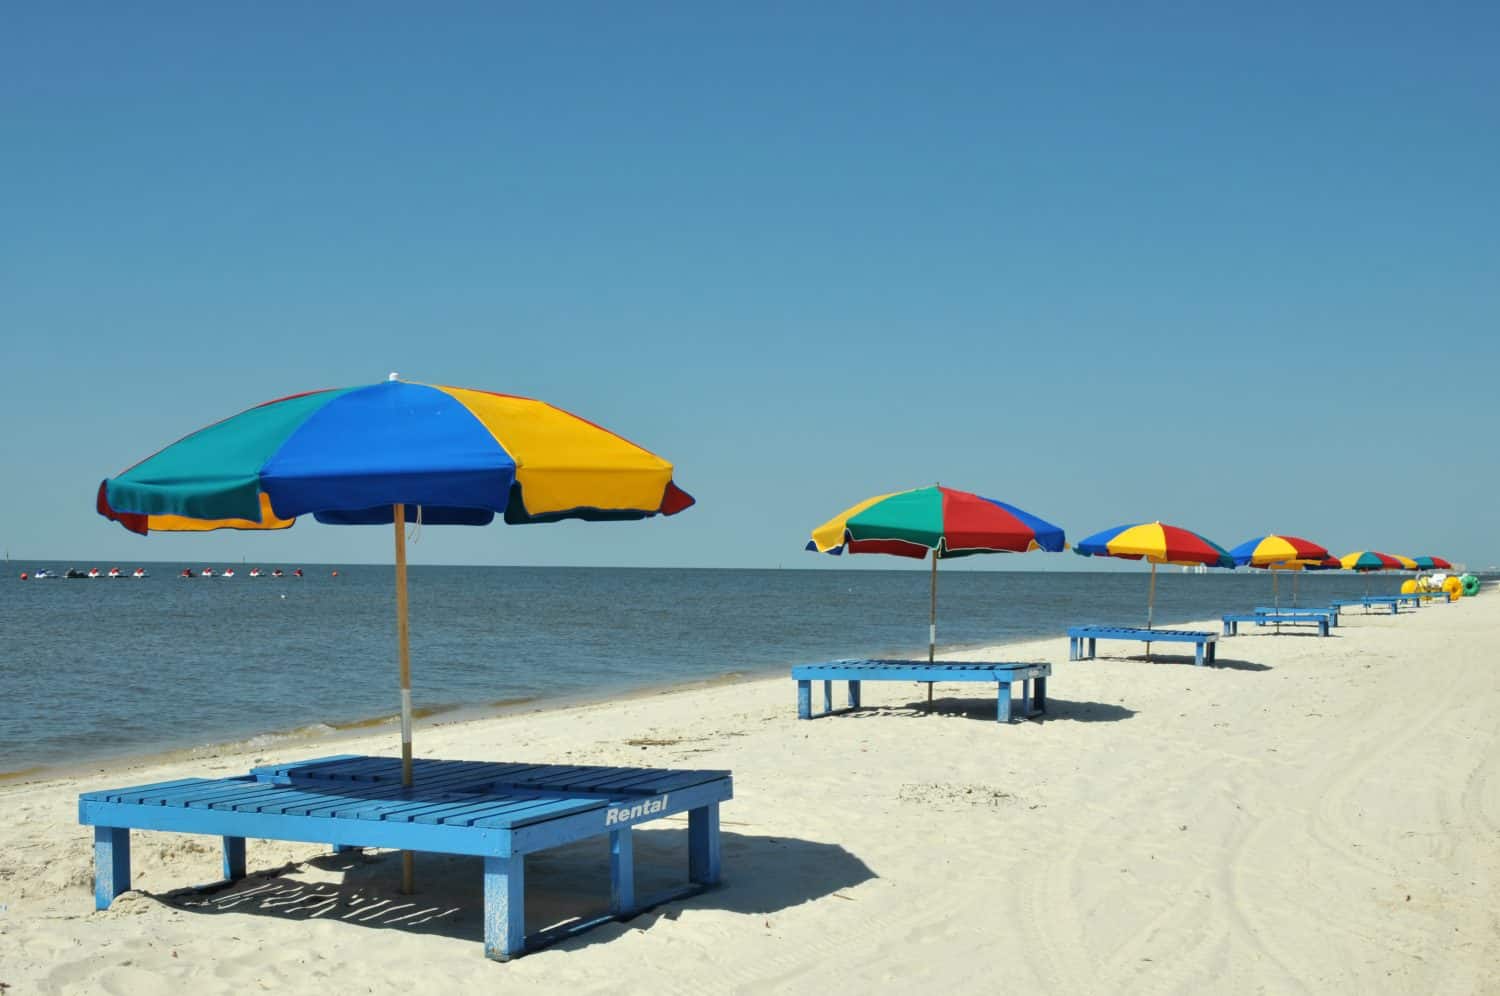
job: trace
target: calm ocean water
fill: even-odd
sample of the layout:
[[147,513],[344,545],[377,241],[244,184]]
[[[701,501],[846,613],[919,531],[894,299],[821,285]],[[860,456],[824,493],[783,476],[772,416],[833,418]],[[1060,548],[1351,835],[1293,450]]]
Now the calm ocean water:
[[[343,725],[397,711],[393,576],[390,566],[306,566],[304,579],[247,578],[179,580],[180,565],[154,564],[149,579],[18,581],[18,572],[43,567],[62,573],[68,563],[14,563],[0,583],[0,694],[0,772],[229,741],[320,724]],[[729,675],[782,672],[792,663],[853,656],[925,656],[929,591],[927,571],[730,570],[413,567],[410,571],[413,695],[419,709],[478,707],[519,700],[585,696]],[[1147,571],[1131,573],[947,572],[939,580],[939,641],[944,647],[971,646],[1059,634],[1070,622],[1144,623]],[[1270,600],[1271,578],[1261,573],[1187,575],[1170,568],[1158,575],[1157,625],[1253,606]],[[1302,604],[1364,592],[1366,579],[1338,574],[1301,576]],[[1371,578],[1373,592],[1396,591],[1399,577]]]

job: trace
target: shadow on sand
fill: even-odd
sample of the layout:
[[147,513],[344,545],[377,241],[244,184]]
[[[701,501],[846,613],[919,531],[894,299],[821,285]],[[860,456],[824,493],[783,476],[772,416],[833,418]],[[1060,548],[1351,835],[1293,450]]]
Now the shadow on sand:
[[[478,959],[483,935],[482,859],[426,853],[416,855],[417,895],[399,894],[400,860],[396,851],[350,852],[322,855],[308,861],[255,871],[241,881],[153,894],[153,898],[178,909],[204,915],[235,913],[297,921],[323,920],[473,941]],[[877,877],[860,859],[838,845],[788,838],[745,835],[722,830],[723,885],[689,897],[668,902],[623,921],[605,924],[557,943],[565,950],[604,941],[628,929],[645,929],[661,919],[676,919],[683,909],[718,909],[749,915],[766,915],[841,891]],[[606,914],[610,890],[608,836],[532,854],[527,858],[526,927],[528,935]],[[637,894],[645,898],[685,884],[688,842],[685,828],[635,831]]]
[[[836,705],[834,712],[827,717],[830,721],[857,719],[897,720],[937,717],[957,717],[996,723],[998,704],[992,699],[938,697],[930,704],[924,699],[914,700],[903,705],[863,705],[860,709],[851,711]],[[1117,705],[1095,702],[1077,702],[1048,696],[1045,714],[1029,717],[1029,721],[1065,720],[1087,722],[1110,722],[1128,719],[1135,715],[1135,711]],[[1013,720],[1019,720],[1019,704],[1013,703]]]

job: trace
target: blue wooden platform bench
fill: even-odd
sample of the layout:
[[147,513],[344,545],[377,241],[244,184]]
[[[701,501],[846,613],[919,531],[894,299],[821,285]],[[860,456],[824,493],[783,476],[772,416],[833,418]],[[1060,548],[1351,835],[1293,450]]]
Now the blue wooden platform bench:
[[1324,607],[1278,607],[1258,606],[1253,609],[1255,614],[1277,615],[1323,615],[1329,618],[1330,627],[1338,627],[1340,610],[1336,604]]
[[1012,720],[1012,684],[1022,685],[1020,715],[1023,719],[1045,712],[1046,680],[1052,670],[1049,663],[974,662],[936,662],[901,660],[838,660],[792,667],[792,676],[798,683],[798,719],[813,719],[811,685],[814,680],[823,681],[823,716],[832,713],[832,683],[836,680],[848,681],[848,710],[861,707],[861,683],[865,681],[986,682],[996,685],[997,721],[1004,724]]
[[[95,827],[95,907],[103,909],[130,887],[130,829],[221,835],[225,880],[233,881],[246,876],[246,837],[324,843],[338,850],[375,847],[482,857],[485,955],[503,961],[592,927],[716,885],[720,877],[719,804],[733,797],[730,771],[415,760],[411,788],[402,788],[399,758],[342,755],[283,765],[259,767],[244,776],[217,779],[195,778],[81,794],[79,823]],[[608,913],[527,936],[524,929],[525,857],[531,853],[607,834],[611,859],[611,897]],[[664,895],[636,896],[632,828],[639,823],[688,812],[688,884]]]
[[1246,622],[1261,626],[1270,624],[1278,626],[1312,625],[1317,627],[1319,636],[1326,638],[1329,634],[1330,621],[1328,615],[1296,614],[1269,614],[1253,612],[1238,614],[1226,614],[1222,616],[1223,636],[1237,636],[1239,623]]
[[1389,609],[1390,614],[1398,614],[1402,600],[1401,596],[1366,596],[1359,598],[1351,599],[1333,600],[1331,604],[1335,607],[1342,609],[1348,606],[1362,606],[1367,612],[1372,608],[1379,608],[1384,607]]
[[1178,642],[1195,644],[1195,664],[1199,666],[1215,663],[1217,634],[1201,631],[1181,631],[1139,628],[1135,627],[1077,626],[1066,629],[1070,642],[1069,660],[1075,661],[1096,658],[1096,642],[1100,639],[1134,641],[1150,643]]

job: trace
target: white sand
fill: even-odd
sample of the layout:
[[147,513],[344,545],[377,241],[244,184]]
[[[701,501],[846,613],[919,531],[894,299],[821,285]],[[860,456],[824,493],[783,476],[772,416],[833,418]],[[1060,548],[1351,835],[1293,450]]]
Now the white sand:
[[[398,861],[391,855],[330,857],[317,846],[250,841],[250,879],[209,895],[176,890],[219,877],[217,839],[136,832],[133,854],[135,888],[102,914],[91,910],[91,832],[75,823],[78,792],[199,774],[241,774],[253,763],[345,751],[392,753],[389,731],[345,743],[159,764],[0,788],[0,980],[13,992],[145,993],[274,991],[456,993],[475,985],[506,992],[1256,992],[1500,993],[1500,591],[1395,617],[1350,615],[1334,639],[1253,635],[1223,641],[1219,669],[1128,660],[1067,663],[1065,638],[1005,649],[1001,658],[1053,661],[1050,718],[998,728],[991,703],[975,686],[938,686],[938,714],[917,711],[918,685],[866,684],[866,714],[797,722],[794,684],[786,678],[419,729],[418,753],[437,757],[730,768],[737,797],[723,808],[725,886],[503,965],[482,958],[479,862],[419,855],[419,897],[397,896]],[[603,841],[533,858],[528,870],[532,931],[560,910],[601,909],[608,895]],[[637,835],[640,863],[680,874],[684,821],[654,823]]]

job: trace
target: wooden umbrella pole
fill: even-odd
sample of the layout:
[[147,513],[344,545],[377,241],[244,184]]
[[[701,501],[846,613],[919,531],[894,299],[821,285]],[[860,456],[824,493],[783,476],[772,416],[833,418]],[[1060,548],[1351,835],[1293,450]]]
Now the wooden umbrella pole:
[[[930,578],[929,648],[929,664],[935,660],[936,601],[937,581],[938,548],[933,548]],[[933,695],[933,683],[928,681],[928,702],[930,707]]]
[[[1148,601],[1148,606],[1147,631],[1151,630],[1153,625],[1154,603],[1154,595],[1156,583],[1156,564],[1152,561],[1149,586]],[[1149,661],[1151,650],[1151,644],[1149,639],[1146,644],[1146,654]]]
[[[408,604],[404,503],[395,503],[393,507],[395,553],[395,574],[399,676],[401,699],[402,785],[409,788],[413,784],[412,763],[412,722]],[[414,893],[414,865],[412,851],[402,851],[402,893],[408,895]]]

